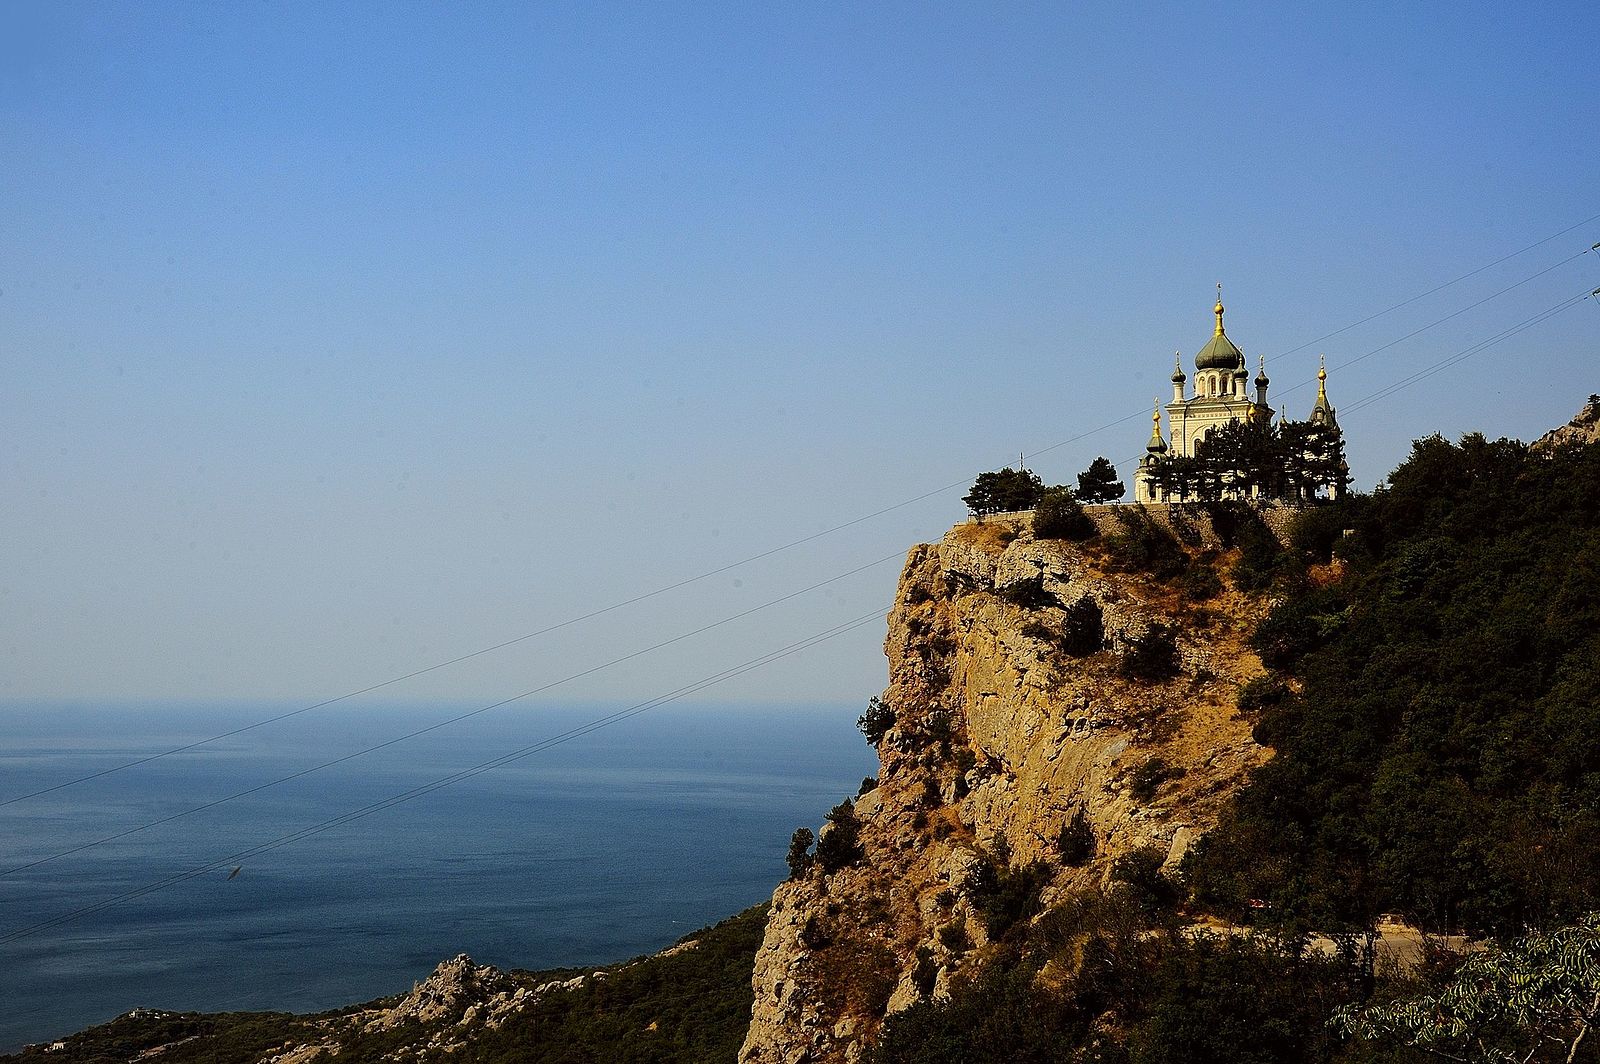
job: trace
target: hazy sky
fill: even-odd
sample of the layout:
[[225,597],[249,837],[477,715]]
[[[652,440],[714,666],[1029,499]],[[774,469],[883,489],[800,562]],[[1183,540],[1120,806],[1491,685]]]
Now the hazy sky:
[[[0,16],[0,700],[309,699],[329,696],[548,625],[844,522],[1126,417],[1122,425],[1044,453],[1032,463],[1048,481],[1069,480],[1095,456],[1137,458],[1177,347],[1191,360],[1210,335],[1213,284],[1224,281],[1230,334],[1251,358],[1266,352],[1278,400],[1304,415],[1318,348],[1274,357],[1598,214],[1600,45],[1590,4],[1337,4],[1312,17],[1280,5],[570,4],[12,3]],[[1420,434],[1474,430],[1529,437],[1568,418],[1594,390],[1600,307],[1592,300],[1386,400],[1351,409],[1379,389],[1600,283],[1600,254],[1557,265],[1600,239],[1597,221],[1324,344],[1359,486],[1372,486]],[[590,667],[933,538],[961,514],[960,488],[710,580],[384,692],[384,699],[495,699]],[[562,700],[643,699],[889,603],[896,561],[542,696]],[[716,690],[728,700],[862,701],[884,684],[880,624]],[[1524,285],[1341,372],[1338,366],[1553,265]]]

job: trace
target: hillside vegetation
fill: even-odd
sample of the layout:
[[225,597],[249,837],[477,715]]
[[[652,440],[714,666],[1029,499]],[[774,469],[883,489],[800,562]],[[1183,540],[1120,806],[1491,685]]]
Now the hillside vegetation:
[[69,1037],[59,1051],[36,1047],[0,1060],[6,1064],[156,1064],[255,1064],[259,1061],[299,1064],[336,1059],[342,1064],[374,1064],[378,1061],[546,1064],[694,1064],[733,1060],[749,1026],[752,995],[749,976],[767,912],[761,905],[685,938],[677,949],[599,970],[502,973],[465,964],[466,979],[445,991],[425,983],[408,995],[305,1017],[282,1013],[177,1013],[142,1009]]
[[1323,928],[1368,926],[1383,911],[1401,912],[1430,928],[1494,935],[1571,919],[1600,905],[1600,456],[1600,446],[1534,451],[1517,442],[1470,436],[1457,445],[1436,437],[1419,441],[1382,491],[1351,500],[1338,516],[1354,533],[1336,543],[1345,575],[1328,587],[1301,586],[1272,612],[1255,637],[1265,662],[1298,678],[1304,689],[1260,705],[1255,734],[1278,755],[1257,773],[1191,863],[1196,900],[1239,918],[1253,913],[1271,923]]

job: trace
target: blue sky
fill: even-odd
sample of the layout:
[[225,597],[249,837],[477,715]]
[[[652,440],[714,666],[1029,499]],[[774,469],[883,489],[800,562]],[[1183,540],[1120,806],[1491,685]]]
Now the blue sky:
[[[0,700],[295,700],[338,694],[694,575],[1050,447],[1032,463],[1048,481],[1068,481],[1095,456],[1136,458],[1177,348],[1190,360],[1210,334],[1213,284],[1224,281],[1230,333],[1251,359],[1265,352],[1280,401],[1303,415],[1318,348],[1278,355],[1599,214],[1593,114],[1600,43],[1587,5],[1339,4],[1299,13],[1280,5],[770,5],[10,4],[0,11],[0,569]],[[401,699],[491,699],[539,685],[902,550],[960,518],[959,489],[676,592],[384,693]],[[1593,362],[1600,309],[1592,300],[1416,386],[1343,416],[1358,484],[1371,487],[1426,432],[1536,436],[1600,389]],[[1342,408],[1600,282],[1596,221],[1421,301],[1326,341],[1331,397]],[[546,695],[595,702],[647,697],[888,603],[895,562]],[[876,626],[716,690],[735,702],[864,701],[885,679]],[[1340,365],[1545,269],[1542,276],[1341,372]]]

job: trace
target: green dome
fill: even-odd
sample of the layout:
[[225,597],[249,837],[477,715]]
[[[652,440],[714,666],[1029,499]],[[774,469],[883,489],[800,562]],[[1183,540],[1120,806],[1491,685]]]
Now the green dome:
[[1243,369],[1245,364],[1243,354],[1226,336],[1223,324],[1224,308],[1219,298],[1214,310],[1217,320],[1213,338],[1197,355],[1196,364],[1197,370],[1228,370]]
[[1216,335],[1199,353],[1196,360],[1197,370],[1232,370],[1244,368],[1244,356],[1226,335]]

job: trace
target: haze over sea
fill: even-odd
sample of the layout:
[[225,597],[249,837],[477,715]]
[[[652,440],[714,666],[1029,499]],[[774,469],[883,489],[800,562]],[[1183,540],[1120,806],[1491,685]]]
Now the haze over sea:
[[[872,753],[852,726],[857,707],[689,707],[672,704],[385,811],[247,860],[236,879],[225,868],[0,947],[0,1052],[60,1036],[140,1005],[170,1009],[314,1011],[400,992],[456,952],[502,967],[546,968],[611,962],[662,948],[687,933],[765,899],[781,877],[789,834],[800,824],[818,825],[825,811],[876,770]],[[0,877],[0,933],[27,926],[287,834],[614,712],[621,706],[548,707],[512,706],[103,846]],[[464,707],[336,706],[0,809],[0,872],[278,778],[452,715]],[[297,706],[0,706],[0,800],[203,738]]]

